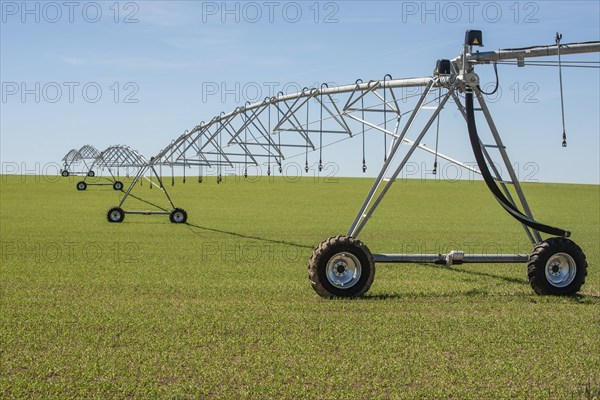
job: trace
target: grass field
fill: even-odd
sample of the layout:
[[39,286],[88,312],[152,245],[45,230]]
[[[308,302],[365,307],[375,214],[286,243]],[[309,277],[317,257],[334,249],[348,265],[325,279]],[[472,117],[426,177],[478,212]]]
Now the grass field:
[[[583,248],[589,263],[588,277],[578,297],[535,296],[527,281],[524,265],[473,264],[449,268],[430,265],[377,265],[375,280],[365,298],[354,300],[328,300],[318,297],[309,285],[305,266],[314,246],[329,236],[345,233],[370,185],[370,179],[341,179],[327,183],[306,179],[296,182],[262,179],[252,183],[230,178],[218,186],[214,181],[181,184],[181,177],[170,191],[176,204],[189,212],[188,225],[169,224],[167,216],[127,216],[121,225],[106,222],[107,208],[118,204],[120,194],[107,187],[92,187],[77,193],[74,178],[1,176],[1,248],[0,398],[165,398],[342,399],[437,398],[476,399],[584,399],[600,397],[600,191],[599,185],[526,184],[525,189],[537,219],[573,231],[572,239]],[[478,253],[531,252],[522,228],[501,209],[481,182],[440,182],[399,181],[360,236],[373,252],[445,252],[455,249]],[[135,190],[153,202],[162,201],[158,191],[145,185]],[[129,207],[146,208],[134,202]]]

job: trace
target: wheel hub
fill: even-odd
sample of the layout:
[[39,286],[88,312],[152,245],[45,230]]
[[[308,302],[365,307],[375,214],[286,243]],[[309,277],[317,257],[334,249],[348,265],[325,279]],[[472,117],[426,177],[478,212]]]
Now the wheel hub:
[[342,262],[338,262],[335,267],[334,272],[338,277],[344,276],[347,270],[347,268],[346,264]]
[[345,289],[351,288],[353,286],[359,281],[362,271],[361,263],[355,255],[345,252],[341,252],[332,256],[327,264],[326,273],[327,280],[334,286],[338,288]]
[[549,258],[546,264],[545,274],[547,279],[550,284],[556,287],[565,287],[572,283],[576,275],[577,268],[574,260],[568,253],[556,253]]

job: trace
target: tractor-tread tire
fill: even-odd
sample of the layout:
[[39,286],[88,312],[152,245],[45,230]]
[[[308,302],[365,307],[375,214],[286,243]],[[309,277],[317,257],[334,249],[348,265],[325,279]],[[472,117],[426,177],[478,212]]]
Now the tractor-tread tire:
[[[308,276],[312,287],[320,296],[328,298],[337,297],[359,297],[365,294],[369,289],[374,279],[375,273],[375,264],[371,253],[367,246],[359,240],[352,237],[344,236],[335,236],[327,239],[316,246],[308,262]],[[346,252],[351,253],[360,260],[362,270],[360,279],[356,284],[347,289],[343,289],[337,288],[330,283],[325,275],[326,271],[326,266],[330,258],[340,252]]]
[[[171,223],[180,224],[185,224],[187,221],[187,213],[184,209],[180,208],[176,208],[171,211],[169,215],[169,219]],[[181,219],[179,220],[176,219],[175,216],[178,212],[181,216]]]
[[[125,214],[123,210],[119,207],[114,207],[110,209],[109,209],[107,213],[107,218],[108,222],[113,223],[120,223],[124,220],[125,216]],[[120,213],[119,218],[115,219],[111,218],[111,213],[116,212]]]
[[[575,243],[568,239],[560,237],[554,237],[541,242],[534,249],[529,258],[527,265],[527,275],[532,288],[538,295],[571,295],[577,293],[585,282],[585,278],[587,275],[587,264],[586,257],[581,248]],[[576,265],[576,274],[572,282],[568,285],[564,287],[557,287],[551,284],[546,277],[545,273],[546,263],[552,255],[559,252],[566,253],[572,257]]]

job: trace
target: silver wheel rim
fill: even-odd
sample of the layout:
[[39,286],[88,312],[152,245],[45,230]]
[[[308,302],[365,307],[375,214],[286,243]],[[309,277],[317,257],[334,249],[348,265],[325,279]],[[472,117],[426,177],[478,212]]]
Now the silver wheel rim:
[[362,270],[361,264],[357,257],[350,253],[342,252],[334,255],[328,262],[326,268],[326,276],[328,280],[334,287],[342,289],[348,289],[354,286],[359,280],[361,276]]
[[78,185],[79,189],[83,189],[84,188],[84,184],[83,183],[79,183]]
[[119,211],[115,210],[116,211],[112,211],[110,215],[112,221],[118,221],[120,219],[121,215]]
[[181,223],[183,220],[184,219],[183,214],[182,212],[175,212],[173,216],[173,220],[178,223]]
[[546,264],[545,273],[546,278],[551,285],[558,288],[565,287],[572,283],[576,276],[577,268],[575,261],[568,253],[556,253],[550,257]]
[[115,187],[117,190],[121,190],[122,188],[122,184],[118,183],[117,184],[116,182]]

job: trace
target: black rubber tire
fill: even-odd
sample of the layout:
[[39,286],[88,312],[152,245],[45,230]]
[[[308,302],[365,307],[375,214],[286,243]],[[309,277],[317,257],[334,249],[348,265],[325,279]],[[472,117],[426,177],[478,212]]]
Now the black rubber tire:
[[[320,296],[329,298],[334,297],[358,297],[364,295],[369,289],[374,279],[375,273],[375,264],[370,250],[359,240],[348,236],[336,236],[328,239],[320,243],[313,252],[308,262],[308,276],[312,287]],[[361,273],[358,281],[348,288],[340,288],[331,283],[327,276],[327,265],[331,258],[340,253],[350,253],[359,261],[361,269]]]
[[117,191],[119,191],[123,189],[124,185],[121,181],[115,181],[113,184],[113,189]]
[[107,213],[107,218],[109,222],[114,223],[119,223],[123,221],[125,217],[125,214],[123,210],[119,207],[112,207]]
[[[585,278],[587,274],[587,264],[586,257],[581,248],[575,243],[568,239],[560,237],[555,237],[545,240],[536,246],[530,256],[527,266],[527,275],[531,286],[536,293],[540,295],[571,295],[577,293],[585,282]],[[548,279],[546,275],[546,266],[551,257],[558,253],[565,253],[569,255],[575,263],[576,272],[572,281],[567,285],[563,287],[559,287],[553,284]]]
[[81,181],[76,184],[77,190],[82,191],[86,190],[87,186],[87,184],[83,181]]
[[171,211],[169,215],[169,219],[171,223],[177,223],[181,224],[186,223],[187,219],[187,214],[185,210],[180,208],[176,208]]
[[93,177],[95,176],[95,172],[93,170],[89,170],[91,171],[88,171],[87,176],[89,177]]
[[63,170],[61,173],[62,178],[63,177],[67,177],[69,176],[69,172],[67,170]]

